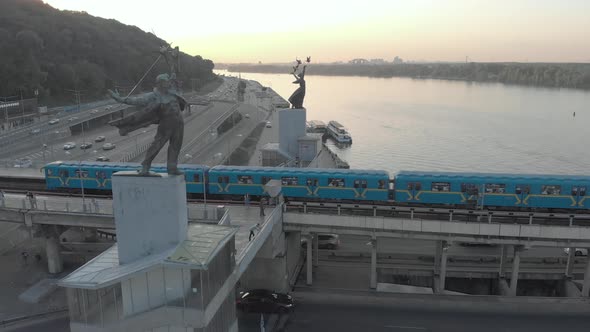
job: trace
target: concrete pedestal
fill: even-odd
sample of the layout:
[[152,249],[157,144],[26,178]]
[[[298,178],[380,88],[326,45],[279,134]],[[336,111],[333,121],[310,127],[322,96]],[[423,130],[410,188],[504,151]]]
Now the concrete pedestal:
[[287,153],[293,158],[298,156],[299,152],[298,139],[306,134],[306,109],[283,109],[278,112],[279,122],[279,149]]
[[154,253],[158,253],[175,246],[185,239],[187,232],[188,217],[187,219],[186,185],[183,176],[170,176],[166,174],[158,174],[158,176],[140,176],[134,171],[129,172],[116,172],[112,178],[114,215],[117,233],[118,251],[120,264],[125,264]]

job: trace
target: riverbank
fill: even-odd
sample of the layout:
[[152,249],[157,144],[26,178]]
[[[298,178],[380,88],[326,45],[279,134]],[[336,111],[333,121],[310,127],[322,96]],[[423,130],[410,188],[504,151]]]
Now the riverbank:
[[[422,79],[435,79],[512,84],[537,87],[566,88],[590,90],[590,64],[585,63],[472,63],[431,63],[417,64],[413,63],[397,64],[314,64],[306,71],[306,75],[339,76],[358,76],[384,78],[399,77]],[[255,73],[288,73],[293,69],[287,65],[240,64],[228,66],[228,72]]]

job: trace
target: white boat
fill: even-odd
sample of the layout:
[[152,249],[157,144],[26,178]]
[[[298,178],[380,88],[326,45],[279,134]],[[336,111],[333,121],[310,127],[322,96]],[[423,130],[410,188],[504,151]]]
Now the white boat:
[[339,143],[351,144],[352,143],[352,139],[349,133],[343,125],[336,121],[330,121],[327,127],[327,133],[335,140]]

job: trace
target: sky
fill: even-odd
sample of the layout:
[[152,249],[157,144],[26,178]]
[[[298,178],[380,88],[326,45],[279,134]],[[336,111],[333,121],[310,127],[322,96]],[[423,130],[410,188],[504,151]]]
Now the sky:
[[155,1],[149,0],[44,0],[57,9],[85,11],[94,16],[115,19],[125,24],[137,26],[143,30],[152,32],[189,54],[199,54],[218,63],[255,62],[291,62],[297,57],[312,56],[313,62],[347,61],[356,58],[393,60],[395,56],[414,61],[458,61],[495,62],[511,61],[520,62],[590,62],[590,0],[331,0],[302,0],[296,1],[272,0],[228,0],[206,1],[180,0]]

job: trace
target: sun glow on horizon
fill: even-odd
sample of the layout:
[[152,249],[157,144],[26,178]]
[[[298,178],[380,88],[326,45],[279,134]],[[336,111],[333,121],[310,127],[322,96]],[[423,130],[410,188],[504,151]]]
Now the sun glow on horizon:
[[585,42],[590,28],[590,1],[574,0],[559,2],[548,0],[491,1],[467,0],[440,1],[428,0],[402,1],[395,0],[341,1],[321,1],[302,0],[296,3],[265,0],[197,3],[173,0],[164,3],[148,0],[115,1],[111,0],[95,1],[45,0],[49,4],[59,9],[83,11],[96,16],[115,19],[154,33],[190,54],[199,54],[216,62],[289,62],[296,56],[313,55],[315,60],[323,62],[344,61],[354,58],[381,58],[391,61],[396,54],[405,59],[436,61],[462,61],[466,56],[475,61],[586,62],[590,61],[590,43]]

